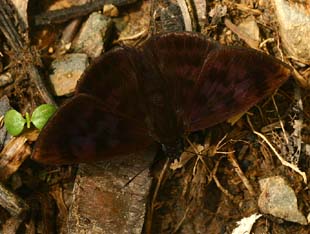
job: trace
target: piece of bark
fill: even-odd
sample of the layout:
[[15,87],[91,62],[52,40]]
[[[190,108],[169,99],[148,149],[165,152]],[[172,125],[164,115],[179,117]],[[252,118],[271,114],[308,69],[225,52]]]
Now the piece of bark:
[[3,225],[2,228],[3,233],[8,234],[16,234],[18,229],[23,221],[23,219],[19,217],[14,217],[14,216],[12,217],[7,220],[6,221]]
[[8,136],[6,128],[5,129],[4,125],[2,126],[1,127],[1,123],[3,120],[4,119],[1,120],[1,118],[5,118],[4,117],[5,113],[11,108],[8,97],[6,96],[2,96],[4,97],[0,97],[0,152],[1,151],[4,145],[6,140],[8,140],[9,136]]
[[98,233],[102,234],[107,233],[131,233],[129,234],[141,233],[144,221],[145,211],[148,194],[151,183],[151,178],[149,175],[149,169],[155,155],[154,150],[151,150],[95,164],[81,164],[75,182],[73,200],[69,213],[68,226],[68,233]]
[[31,152],[30,146],[26,143],[28,139],[24,136],[19,136],[21,137],[12,138],[8,144],[3,149],[0,154],[0,181],[4,181],[8,179],[15,171],[17,171],[21,164],[30,156]]
[[16,195],[6,188],[0,183],[0,206],[1,206],[7,210],[13,217],[22,216],[23,213],[29,209],[29,207],[26,202]]

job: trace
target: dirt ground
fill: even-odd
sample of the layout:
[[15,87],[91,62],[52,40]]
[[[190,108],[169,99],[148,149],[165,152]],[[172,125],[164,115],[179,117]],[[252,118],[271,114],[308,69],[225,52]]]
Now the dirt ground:
[[[184,152],[181,152],[180,161],[174,163],[166,161],[167,157],[159,150],[151,164],[150,171],[151,180],[145,203],[146,210],[143,218],[143,233],[228,233],[233,233],[238,221],[253,214],[263,214],[252,227],[251,234],[276,233],[283,234],[290,233],[309,234],[310,194],[308,183],[310,172],[310,125],[309,60],[290,55],[283,42],[280,32],[281,23],[275,13],[275,1],[248,0],[238,1],[184,1],[186,7],[193,7],[188,16],[175,8],[181,1],[111,1],[117,7],[111,12],[104,13],[113,20],[113,27],[106,36],[102,54],[118,45],[139,46],[152,34],[167,31],[176,31],[188,29],[199,32],[221,44],[254,48],[281,60],[294,68],[291,78],[271,96],[264,99],[242,115],[202,131],[192,133],[184,141]],[[13,81],[0,87],[0,100],[4,102],[4,97],[8,98],[10,106],[22,113],[32,112],[35,107],[46,102],[61,105],[69,96],[55,96],[48,81],[52,62],[70,52],[70,45],[81,26],[92,11],[100,11],[102,7],[85,13],[85,7],[71,14],[70,9],[74,1],[67,0],[49,1],[27,1],[28,9],[20,5],[28,22],[25,26],[14,10],[14,5],[8,0],[1,0],[0,12],[11,12],[9,19],[0,18],[0,64],[1,74],[11,74]],[[8,197],[13,200],[17,207],[0,203],[0,233],[68,233],[67,220],[78,166],[44,166],[29,159],[39,131],[32,128],[24,131],[20,136],[13,138],[8,137],[1,142],[0,167],[1,186],[12,192]],[[275,177],[283,178],[286,185],[294,191],[299,212],[303,214],[306,224],[286,220],[287,214],[283,207],[279,208],[284,215],[276,215],[262,211],[262,179]],[[62,15],[54,18],[45,11],[68,8]],[[309,3],[300,1],[291,1],[291,8],[300,5],[309,12]],[[78,19],[77,27],[64,36],[69,24]],[[1,201],[5,198],[4,190],[0,192]],[[44,16],[51,21],[43,23]],[[125,233],[140,233],[129,230]],[[85,193],[84,198],[92,195]],[[12,25],[4,23],[10,21]],[[0,111],[0,124],[2,120]]]

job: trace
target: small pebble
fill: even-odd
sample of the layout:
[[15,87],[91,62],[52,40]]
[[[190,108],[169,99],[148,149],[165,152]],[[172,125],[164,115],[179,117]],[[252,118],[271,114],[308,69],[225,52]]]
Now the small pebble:
[[7,72],[0,75],[0,87],[2,87],[12,83],[14,81],[12,77],[11,73]]

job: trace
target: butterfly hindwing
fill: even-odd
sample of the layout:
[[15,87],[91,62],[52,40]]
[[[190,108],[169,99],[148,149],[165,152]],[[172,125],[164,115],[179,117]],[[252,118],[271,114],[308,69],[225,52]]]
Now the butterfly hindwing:
[[36,143],[32,156],[34,160],[47,164],[68,164],[104,160],[114,156],[131,153],[145,148],[154,141],[147,135],[147,130],[142,127],[139,121],[134,121],[111,111],[98,99],[86,94],[79,94],[60,108],[42,131],[39,138]]

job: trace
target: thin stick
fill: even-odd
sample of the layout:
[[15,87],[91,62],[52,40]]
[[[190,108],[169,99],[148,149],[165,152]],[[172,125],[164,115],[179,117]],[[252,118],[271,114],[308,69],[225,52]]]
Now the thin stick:
[[307,180],[306,173],[301,171],[297,166],[290,163],[285,160],[277,151],[269,141],[264,135],[254,130],[253,133],[257,135],[263,139],[267,144],[270,148],[275,154],[283,165],[286,166],[290,168],[302,176],[304,183],[307,184]]
[[213,170],[212,171],[212,177],[218,188],[228,197],[232,200],[234,197],[233,195],[229,193],[229,191],[222,186],[218,179],[216,175],[216,172],[218,168],[220,161],[217,161]]
[[277,151],[266,137],[262,134],[256,131],[253,126],[248,116],[247,115],[247,120],[254,134],[255,134],[262,138],[267,144],[277,157],[283,165],[288,167],[290,168],[302,176],[304,183],[307,184],[307,180],[306,173],[302,172],[297,166],[290,163],[285,160]]
[[284,126],[283,121],[282,121],[280,116],[279,113],[278,108],[276,104],[276,102],[274,98],[274,96],[272,96],[272,100],[277,113],[277,116],[279,120],[280,124],[283,134],[286,144],[290,143],[289,142],[286,132],[284,128]]
[[228,155],[228,159],[234,168],[236,172],[245,186],[248,190],[251,196],[254,196],[255,194],[254,190],[248,179],[246,177],[240,167],[235,157],[233,152],[230,152]]
[[133,3],[137,1],[135,0],[94,0],[94,1],[80,5],[73,6],[68,8],[50,11],[45,12],[41,14],[35,16],[35,26],[64,23],[69,20],[81,17],[89,14],[92,12],[97,11],[102,9],[104,5],[108,4],[112,4],[116,6],[117,7],[128,5]]
[[148,214],[148,220],[146,221],[145,228],[145,233],[151,233],[152,228],[152,224],[153,216],[155,205],[156,200],[159,190],[161,183],[167,170],[170,160],[168,157],[161,172],[156,185],[153,196],[151,200],[150,208]]

